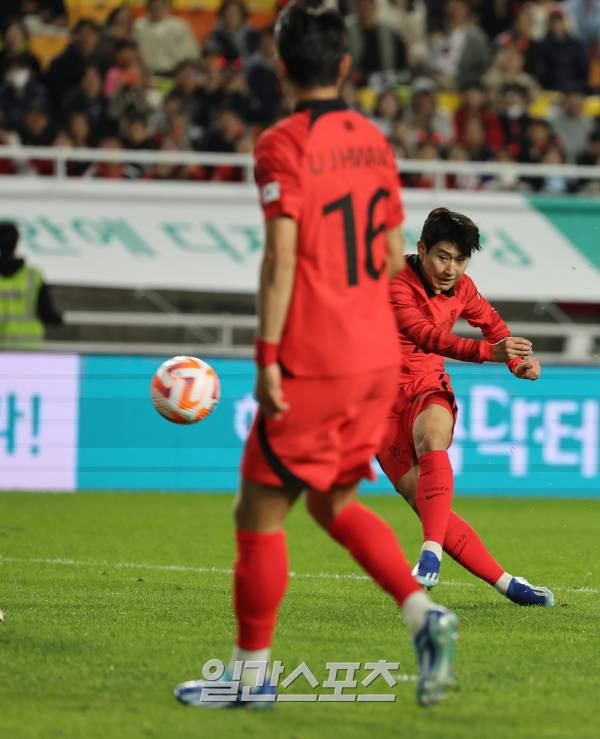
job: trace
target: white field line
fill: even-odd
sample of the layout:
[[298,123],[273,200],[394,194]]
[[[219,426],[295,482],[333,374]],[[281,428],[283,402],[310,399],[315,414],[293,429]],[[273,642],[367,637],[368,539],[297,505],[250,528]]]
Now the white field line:
[[[160,571],[169,571],[202,574],[224,574],[231,575],[234,571],[229,568],[207,567],[199,567],[171,564],[161,564],[126,562],[116,562],[85,560],[78,560],[62,558],[27,558],[11,557],[0,555],[0,563],[16,563],[58,565],[77,567],[104,567],[118,569],[136,569]],[[301,579],[352,580],[370,580],[370,576],[351,573],[342,574],[338,573],[301,573],[290,571],[290,576]],[[553,589],[557,592],[576,593],[596,595],[600,594],[600,589],[583,586],[577,587],[558,587]],[[470,588],[480,586],[476,583],[471,583],[453,580],[442,580],[439,584],[455,587],[463,587]]]

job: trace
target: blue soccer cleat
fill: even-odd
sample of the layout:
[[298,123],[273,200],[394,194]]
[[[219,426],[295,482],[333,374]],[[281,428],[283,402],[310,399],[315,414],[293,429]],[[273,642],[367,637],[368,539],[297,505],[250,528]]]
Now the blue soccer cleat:
[[453,612],[438,610],[429,610],[426,615],[426,620],[424,625],[414,638],[414,643],[417,654],[419,673],[417,693],[417,702],[423,707],[427,707],[439,702],[444,699],[447,693],[455,684],[453,670],[455,646],[458,638],[459,624],[458,618]]
[[412,573],[418,583],[430,590],[438,584],[441,562],[433,552],[425,550],[421,552],[418,562],[413,569]]
[[526,579],[519,577],[512,577],[507,589],[506,596],[512,601],[517,604],[527,606],[537,606],[552,607],[554,604],[554,594],[547,587],[531,585]]
[[188,706],[208,708],[270,708],[275,705],[277,694],[276,688],[270,685],[269,678],[265,678],[263,685],[244,688],[241,683],[233,681],[231,674],[227,668],[219,680],[193,680],[179,684],[174,690],[174,697],[183,704]]

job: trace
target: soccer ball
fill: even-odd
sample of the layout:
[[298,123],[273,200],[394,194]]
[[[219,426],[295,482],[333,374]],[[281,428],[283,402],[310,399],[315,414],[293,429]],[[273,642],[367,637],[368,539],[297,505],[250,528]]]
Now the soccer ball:
[[169,421],[180,424],[193,424],[208,416],[218,403],[220,395],[220,385],[218,375],[210,365],[196,357],[176,356],[166,361],[158,368],[151,381],[151,397],[153,405],[160,414]]

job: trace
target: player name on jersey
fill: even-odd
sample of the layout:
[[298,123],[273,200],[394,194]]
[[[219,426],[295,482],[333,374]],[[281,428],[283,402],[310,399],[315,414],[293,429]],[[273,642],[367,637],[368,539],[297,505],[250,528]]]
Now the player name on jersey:
[[384,147],[366,146],[348,146],[341,148],[337,148],[319,152],[312,152],[308,154],[308,164],[312,175],[321,175],[327,173],[331,173],[341,170],[376,167],[389,167],[393,164],[390,151]]

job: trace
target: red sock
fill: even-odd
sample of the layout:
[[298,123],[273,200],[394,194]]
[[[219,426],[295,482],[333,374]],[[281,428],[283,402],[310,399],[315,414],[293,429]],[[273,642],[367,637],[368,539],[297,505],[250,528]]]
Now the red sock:
[[416,506],[423,528],[424,540],[434,541],[443,546],[452,502],[454,482],[453,473],[447,451],[436,450],[425,453],[419,457],[419,475],[417,483],[416,500]]
[[444,544],[444,550],[455,560],[473,574],[492,585],[496,583],[504,571],[491,555],[476,532],[468,523],[451,510],[448,522]]
[[234,568],[234,609],[238,625],[237,643],[239,647],[249,650],[256,650],[270,646],[276,622],[278,607],[285,593],[288,577],[288,565],[285,534],[283,530],[271,533],[237,530],[236,535],[238,556]]
[[411,574],[411,568],[393,531],[387,523],[368,508],[357,502],[353,502],[344,508],[335,519],[329,530],[330,535],[345,547],[368,574],[401,605],[410,594],[421,589]]

